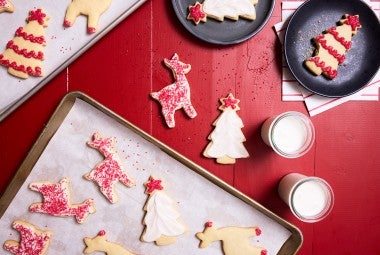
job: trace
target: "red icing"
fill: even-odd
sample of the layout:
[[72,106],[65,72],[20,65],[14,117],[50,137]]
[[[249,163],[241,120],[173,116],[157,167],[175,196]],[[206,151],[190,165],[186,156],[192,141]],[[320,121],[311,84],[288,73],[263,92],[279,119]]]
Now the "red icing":
[[344,24],[350,25],[352,31],[355,31],[358,30],[356,29],[361,27],[361,25],[359,21],[359,16],[357,15],[352,15],[354,16],[348,15],[346,17],[346,21],[345,19]]
[[162,181],[158,179],[157,180],[155,179],[151,176],[150,176],[149,180],[145,185],[147,189],[146,193],[147,192],[149,194],[153,193],[156,190],[163,190],[163,186],[161,184]]
[[262,232],[260,228],[255,228],[255,230],[256,236],[260,236]]
[[26,19],[29,21],[36,21],[41,25],[45,24],[44,23],[44,20],[47,15],[46,14],[42,12],[42,9],[38,9],[36,10],[31,10],[29,13],[29,17]]
[[222,98],[221,101],[222,101],[222,105],[221,108],[224,109],[229,108],[229,107],[233,109],[236,109],[238,105],[239,101],[238,99],[234,99],[236,98],[231,94],[229,94],[226,98]]
[[19,49],[19,46],[15,44],[13,40],[10,40],[7,44],[7,46],[6,47],[13,50],[15,52],[20,55],[22,55],[26,58],[32,58],[40,60],[42,60],[44,59],[44,55],[43,52],[40,51],[37,53],[34,51],[33,50],[28,52],[28,50],[24,48],[25,49]]
[[210,222],[210,221],[206,223],[205,226],[208,227],[212,227],[213,226],[213,222]]
[[5,0],[0,0],[0,7],[8,7],[8,2]]
[[30,66],[26,67],[23,65],[19,65],[15,62],[14,61],[12,62],[7,59],[4,59],[4,57],[1,53],[0,56],[0,64],[1,64],[9,68],[11,68],[17,71],[18,71],[29,74],[29,75],[38,76],[42,76],[42,72],[40,67],[35,67],[34,69],[31,67]]
[[333,67],[329,66],[325,67],[325,62],[320,60],[320,58],[318,57],[312,57],[307,60],[314,62],[318,67],[322,69],[322,70],[326,75],[332,79],[334,79],[337,75],[337,70],[331,68]]
[[108,198],[111,203],[117,202],[117,196],[114,192],[114,185],[119,181],[125,185],[129,187],[135,185],[135,181],[130,178],[124,170],[121,164],[116,152],[113,147],[115,141],[113,137],[109,138],[103,138],[97,133],[95,133],[92,138],[92,141],[88,142],[89,146],[98,150],[102,153],[105,159],[97,165],[95,167],[92,171],[84,176],[87,179],[96,182],[100,188],[101,192]]
[[351,48],[352,42],[350,41],[346,41],[345,38],[339,36],[339,34],[336,30],[336,27],[335,27],[328,29],[328,33],[330,33],[335,39],[336,40],[346,48],[346,50],[349,50]]
[[24,32],[22,27],[19,27],[16,31],[15,35],[21,37],[25,38],[24,39],[34,43],[43,44],[46,42],[44,36],[35,36],[32,34],[28,34],[25,32]]
[[88,27],[88,29],[87,30],[89,34],[95,33],[96,32],[96,28],[92,27]]
[[72,26],[71,22],[65,19],[63,25],[67,27],[71,27]]
[[185,64],[179,61],[178,55],[175,53],[171,60],[165,59],[165,63],[173,72],[175,80],[176,79],[175,83],[169,85],[165,87],[158,92],[152,92],[151,96],[159,101],[162,107],[162,112],[165,118],[167,125],[171,128],[175,126],[174,114],[177,109],[184,108],[185,112],[190,118],[194,118],[197,114],[194,108],[191,103],[190,98],[190,87],[185,75],[187,73],[190,71],[191,67],[189,64]]
[[267,255],[267,249],[266,251],[265,249],[261,251],[261,255]]
[[17,221],[13,223],[13,228],[17,230],[20,234],[21,238],[20,239],[20,243],[15,244],[11,242],[4,242],[4,249],[17,255],[40,255],[45,254],[45,250],[46,250],[49,244],[51,234],[48,232],[38,230],[31,225],[27,224],[23,224],[23,222]]
[[78,223],[83,223],[88,214],[92,213],[95,211],[93,207],[93,199],[89,199],[85,201],[81,204],[74,205],[70,203],[69,191],[68,186],[68,180],[65,178],[58,183],[33,183],[29,185],[30,189],[40,192],[43,196],[44,199],[42,203],[37,203],[30,205],[30,212],[39,212],[49,214],[55,216],[75,216]]
[[195,2],[197,3],[193,6],[189,6],[189,18],[191,18],[196,22],[194,23],[198,23],[205,18],[206,18],[206,14],[204,13],[202,9],[202,5],[198,2]]
[[344,53],[343,55],[338,53],[338,51],[331,46],[329,46],[327,45],[327,41],[325,39],[325,35],[320,35],[316,37],[316,41],[325,49],[329,52],[329,54],[333,56],[336,60],[337,59],[339,64],[343,63],[343,62],[345,59]]
[[105,230],[101,230],[98,234],[98,236],[105,236],[106,235],[106,231]]

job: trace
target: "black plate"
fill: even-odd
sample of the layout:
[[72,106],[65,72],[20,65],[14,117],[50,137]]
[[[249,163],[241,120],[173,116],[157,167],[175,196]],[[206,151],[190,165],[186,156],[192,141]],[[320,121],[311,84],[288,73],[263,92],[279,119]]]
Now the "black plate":
[[[188,31],[199,38],[210,43],[225,45],[236,44],[246,40],[252,37],[260,31],[265,25],[271,16],[275,2],[274,0],[259,0],[257,5],[255,6],[256,10],[256,20],[251,21],[241,18],[237,21],[233,21],[226,18],[223,22],[208,18],[206,23],[201,22],[196,26],[193,21],[187,19],[188,13],[188,7],[195,4],[196,0],[172,0],[172,4],[175,12],[179,20]],[[203,3],[203,0],[198,0],[198,2]]]
[[[300,84],[309,90],[322,96],[335,97],[340,97],[349,95],[359,90],[369,82],[379,69],[380,63],[380,27],[379,20],[367,4],[359,0],[309,0],[299,7],[290,19],[285,36],[284,46],[286,60],[291,71]],[[329,28],[334,27],[344,14],[359,15],[359,19],[362,26],[352,38],[352,47],[345,55],[346,59],[338,68],[338,74],[335,79],[330,80],[322,76],[315,76],[306,69],[303,64],[304,60],[312,55],[313,45],[311,39]]]

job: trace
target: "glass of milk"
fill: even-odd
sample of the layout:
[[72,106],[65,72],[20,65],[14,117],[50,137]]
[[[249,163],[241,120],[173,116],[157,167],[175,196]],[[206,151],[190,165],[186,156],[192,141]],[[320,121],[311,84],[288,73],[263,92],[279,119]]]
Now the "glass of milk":
[[273,117],[268,118],[263,124],[261,128],[261,135],[264,142],[269,146],[278,154],[287,158],[296,158],[303,155],[310,150],[314,142],[315,134],[314,126],[308,117],[301,113],[293,111],[289,111]]
[[311,223],[319,221],[325,218],[330,212],[333,206],[334,197],[332,189],[326,181],[317,177],[310,177],[297,173],[291,173],[282,178],[278,187],[278,192],[283,201],[288,204],[293,214],[302,221]]

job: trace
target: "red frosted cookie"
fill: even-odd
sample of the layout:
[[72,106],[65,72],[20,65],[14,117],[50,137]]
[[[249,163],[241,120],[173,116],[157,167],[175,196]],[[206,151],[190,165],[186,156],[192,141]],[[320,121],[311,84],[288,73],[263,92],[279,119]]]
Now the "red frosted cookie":
[[128,176],[123,167],[116,151],[114,147],[115,141],[115,137],[104,138],[97,132],[92,135],[92,140],[87,143],[90,147],[97,149],[104,157],[104,160],[95,166],[95,167],[91,172],[84,175],[84,177],[88,180],[94,181],[100,187],[100,191],[104,194],[111,203],[116,203],[119,199],[114,189],[115,184],[120,181],[122,183],[127,187],[131,187],[135,185],[135,181]]
[[19,220],[13,221],[12,227],[19,232],[21,237],[19,242],[13,240],[9,240],[5,241],[4,246],[3,244],[4,249],[16,255],[43,255],[47,253],[47,252],[51,237],[53,233],[49,231],[45,231],[38,229],[33,225],[29,223]]
[[203,10],[203,6],[198,1],[193,5],[188,7],[189,9],[189,13],[187,17],[188,20],[192,20],[197,26],[202,20],[202,22],[206,22],[207,20],[207,16],[205,12]]
[[0,0],[0,13],[5,12],[13,12],[14,10],[13,4],[10,1],[6,0]]
[[186,114],[191,118],[198,116],[191,102],[190,97],[190,87],[187,79],[185,75],[191,70],[191,64],[186,64],[180,61],[178,55],[175,53],[171,59],[164,59],[165,65],[171,69],[173,73],[174,77],[176,81],[157,92],[152,92],[150,95],[155,99],[159,101],[162,107],[162,113],[169,128],[175,127],[175,123],[174,114],[176,110],[183,108]]
[[41,182],[32,183],[28,186],[31,190],[39,192],[43,195],[43,203],[34,203],[30,206],[29,210],[32,212],[37,212],[44,213],[55,216],[75,216],[78,223],[84,223],[86,217],[90,214],[95,213],[95,209],[93,205],[93,199],[88,199],[80,204],[71,204],[70,200],[69,183],[68,179],[64,177],[59,183]]

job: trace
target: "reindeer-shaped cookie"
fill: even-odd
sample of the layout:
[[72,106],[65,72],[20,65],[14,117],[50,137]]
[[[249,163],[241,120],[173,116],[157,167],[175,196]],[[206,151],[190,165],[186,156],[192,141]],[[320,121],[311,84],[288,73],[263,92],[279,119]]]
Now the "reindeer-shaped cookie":
[[314,74],[318,76],[322,74],[330,79],[334,79],[337,75],[337,71],[338,65],[342,64],[345,59],[345,54],[351,47],[352,36],[357,33],[358,28],[361,28],[358,15],[351,16],[346,13],[340,21],[339,20],[340,25],[336,27],[333,27],[327,30],[313,39],[316,45],[316,49],[313,57],[308,58],[305,62],[305,66]]
[[128,176],[123,167],[118,156],[116,151],[114,147],[115,141],[115,137],[104,138],[97,132],[92,135],[92,140],[87,143],[90,147],[97,149],[105,158],[103,161],[96,165],[94,169],[91,172],[84,175],[84,178],[96,182],[100,188],[100,190],[107,198],[111,203],[116,203],[119,199],[114,189],[115,184],[119,181],[127,187],[131,187],[135,185],[135,181]]
[[175,125],[175,121],[174,114],[176,110],[183,108],[185,112],[190,118],[194,118],[197,114],[191,102],[190,97],[190,87],[185,75],[191,70],[191,64],[186,64],[180,61],[178,55],[175,53],[171,59],[164,59],[164,64],[172,70],[175,81],[174,83],[167,86],[157,92],[152,92],[150,95],[155,99],[159,101],[162,107],[162,113],[169,128],[173,128]]
[[98,233],[98,235],[93,238],[87,238],[89,237],[84,238],[84,241],[86,245],[86,247],[84,251],[85,254],[89,254],[98,251],[106,253],[108,255],[135,255],[124,248],[118,244],[111,242],[109,242],[106,238],[106,232],[103,230]]
[[203,232],[199,232],[196,234],[197,238],[201,240],[200,244],[200,248],[205,248],[211,243],[215,241],[222,241],[222,247],[225,255],[267,255],[267,250],[261,247],[255,246],[250,243],[248,238],[261,235],[261,230],[256,227],[226,227],[217,229],[213,226],[212,222],[208,222],[205,224],[205,228]]
[[0,13],[4,12],[8,12],[12,13],[14,11],[14,7],[12,3],[10,1],[6,0],[0,0]]
[[87,28],[88,33],[92,33],[96,32],[97,27],[99,18],[101,14],[105,12],[109,7],[112,1],[113,0],[72,0],[72,1],[67,8],[64,22],[64,26],[69,27],[73,25],[76,19],[80,15],[84,15],[88,17]]
[[13,222],[12,227],[20,233],[20,242],[13,240],[9,240],[5,241],[4,246],[3,244],[4,249],[12,253],[17,255],[24,254],[43,255],[47,253],[48,248],[50,241],[50,239],[53,234],[51,231],[45,231],[38,229],[33,225],[24,221],[18,220]]
[[34,203],[30,206],[29,210],[32,212],[36,212],[49,214],[55,216],[74,216],[79,224],[83,223],[89,214],[95,213],[95,208],[93,204],[93,199],[86,199],[83,203],[79,204],[71,204],[70,199],[69,185],[69,181],[66,177],[59,182],[59,183],[41,182],[32,183],[28,186],[31,190],[39,192],[43,195],[43,203]]

